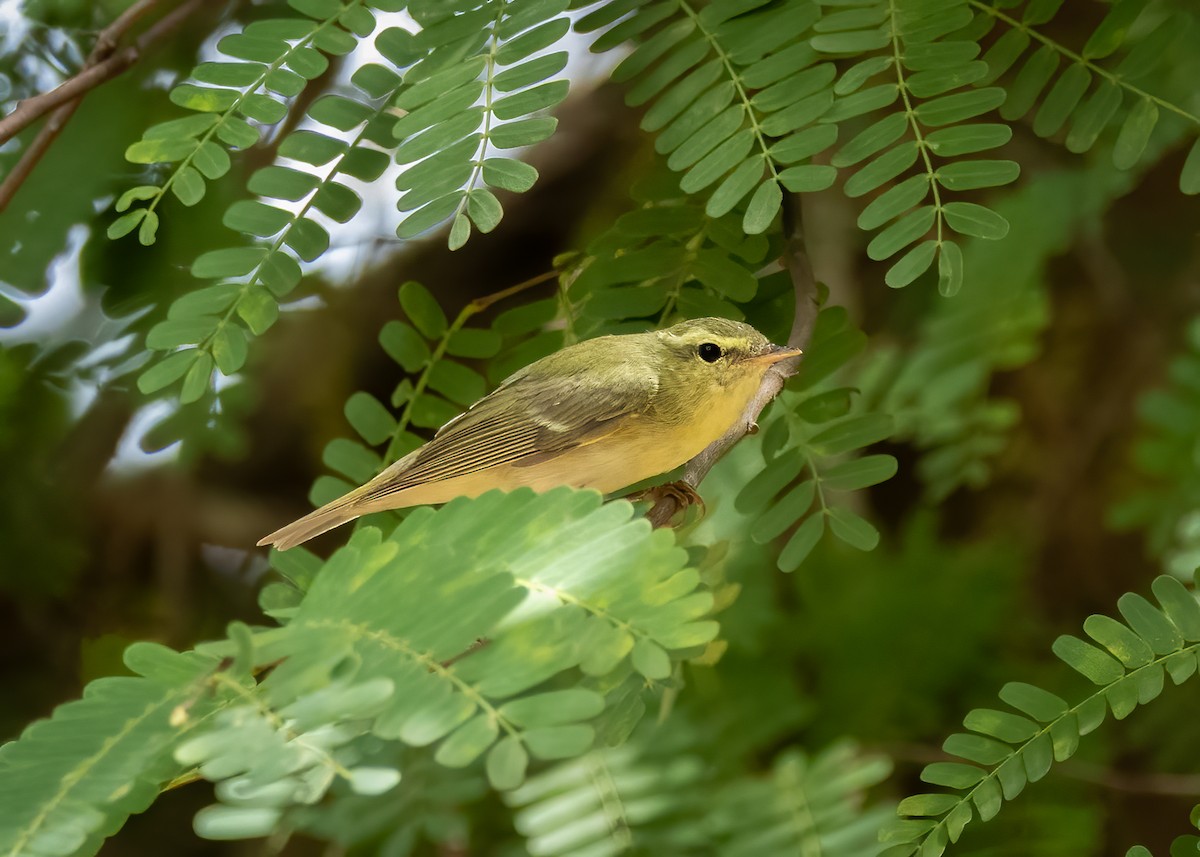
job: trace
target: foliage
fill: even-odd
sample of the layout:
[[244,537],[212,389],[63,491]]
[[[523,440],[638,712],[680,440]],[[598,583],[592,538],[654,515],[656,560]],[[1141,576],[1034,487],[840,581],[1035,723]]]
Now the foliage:
[[[1200,611],[1190,580],[1200,555],[1196,438],[1200,424],[1200,328],[1191,321],[1165,371],[1150,358],[1130,382],[1097,357],[1194,315],[1194,194],[1200,191],[1198,11],[1164,0],[271,0],[195,10],[197,24],[90,95],[1,217],[0,325],[3,587],[25,598],[10,616],[37,644],[12,646],[6,664],[34,663],[3,715],[29,720],[66,695],[97,634],[156,639],[79,673],[86,690],[0,748],[0,855],[89,854],[167,791],[196,802],[195,831],[209,840],[311,837],[348,853],[713,854],[941,854],[1064,761],[1086,751],[1097,765],[1124,762],[1122,738],[1092,733],[1149,701],[1185,744],[1193,710],[1159,692],[1197,672]],[[708,516],[654,532],[634,505],[583,491],[500,494],[365,518],[327,560],[301,547],[263,560],[233,549],[279,509],[233,505],[232,497],[297,499],[321,462],[307,499],[318,506],[371,478],[523,366],[567,344],[707,315],[746,320],[778,343],[811,314],[798,373],[702,486]],[[0,104],[8,106],[72,77],[100,31],[130,4],[39,0],[26,38],[0,39]],[[1078,853],[1108,833],[1101,800],[1073,801],[1039,790],[1024,799],[1030,821],[986,825],[1002,853]],[[949,791],[903,799],[905,756],[965,707],[970,712],[921,779]],[[204,593],[243,592],[260,573],[262,626],[229,619],[259,614],[179,585],[186,546],[211,570]],[[1146,585],[1133,549],[1101,532],[1099,507],[1172,572],[1150,585],[1158,603],[1121,591]],[[1044,689],[1049,650],[1099,688],[1074,705]],[[79,280],[76,314],[49,334],[35,294]],[[139,482],[130,440],[149,450],[181,449],[182,466]],[[573,111],[594,111],[604,152],[584,158]],[[0,183],[35,145],[33,128],[0,148]],[[1124,621],[1094,614],[1083,623],[1091,644],[1056,629],[1114,600]],[[603,115],[588,76],[610,79],[624,104]],[[970,702],[1008,674],[1001,711]],[[196,621],[162,630],[155,617],[191,611]],[[122,559],[146,564],[142,574],[107,574]],[[141,514],[137,538],[110,522]],[[1133,434],[1131,463],[1108,453]],[[805,283],[805,247],[824,283]],[[1176,837],[1171,854],[1195,851],[1192,834]],[[584,224],[546,224],[569,208]],[[1119,419],[1137,397],[1140,427]],[[1063,402],[1064,376],[1084,393]],[[343,249],[363,247],[347,275]]]
[[1027,784],[1042,779],[1054,764],[1073,757],[1082,738],[1100,726],[1110,710],[1119,721],[1161,694],[1166,674],[1178,685],[1195,675],[1200,664],[1200,602],[1176,578],[1162,575],[1152,585],[1159,607],[1138,594],[1126,593],[1117,604],[1125,623],[1104,615],[1092,615],[1084,624],[1084,630],[1100,647],[1066,634],[1056,639],[1053,649],[1058,658],[1099,688],[1072,707],[1059,696],[1029,683],[1011,682],[1002,687],[999,698],[1013,709],[974,709],[962,721],[968,731],[947,737],[942,750],[964,761],[931,763],[920,774],[924,782],[957,790],[962,794],[918,794],[901,801],[898,811],[902,818],[880,833],[883,840],[900,843],[882,853],[888,855],[941,854],[975,817],[987,822],[999,812],[1005,800],[1015,800]]

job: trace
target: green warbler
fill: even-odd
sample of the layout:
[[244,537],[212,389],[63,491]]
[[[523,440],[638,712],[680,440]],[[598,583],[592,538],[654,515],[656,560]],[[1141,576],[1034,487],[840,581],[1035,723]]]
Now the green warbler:
[[377,511],[446,502],[460,496],[473,497],[492,489],[512,490],[524,486],[540,491],[560,486],[596,489],[606,494],[669,471],[692,459],[734,425],[759,389],[763,377],[773,364],[801,353],[799,349],[775,346],[750,325],[717,318],[702,318],[643,334],[604,336],[572,345],[518,371],[461,415],[447,422],[428,443],[397,461],[367,483],[262,539],[258,544],[287,549],[363,515]]

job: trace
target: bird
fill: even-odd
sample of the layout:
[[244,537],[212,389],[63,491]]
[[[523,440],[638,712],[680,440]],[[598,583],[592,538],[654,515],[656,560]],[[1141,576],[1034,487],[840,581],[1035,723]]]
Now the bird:
[[611,493],[672,470],[692,459],[734,425],[756,394],[766,372],[778,362],[801,355],[799,348],[774,345],[751,325],[722,318],[699,318],[643,333],[601,336],[570,345],[517,371],[471,407],[442,426],[430,441],[387,467],[368,482],[258,541],[284,551],[363,515],[384,510],[445,503],[460,496],[474,497],[493,489],[511,491],[525,486],[539,492],[562,486]]

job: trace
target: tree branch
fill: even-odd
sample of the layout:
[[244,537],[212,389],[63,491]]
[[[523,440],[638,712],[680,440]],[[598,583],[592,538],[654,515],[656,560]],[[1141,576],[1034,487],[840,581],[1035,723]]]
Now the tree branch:
[[[786,241],[782,262],[792,278],[795,301],[794,319],[787,345],[805,349],[811,338],[819,308],[817,287],[804,238],[800,194],[785,195],[783,225]],[[762,411],[780,392],[787,378],[797,371],[799,358],[779,362],[768,370],[756,395],[737,422],[722,436],[685,465],[682,481],[694,487],[698,485],[722,456],[744,436],[757,430],[757,420]],[[665,492],[657,497],[655,504],[646,514],[654,527],[665,526],[681,509],[680,497],[676,493]]]
[[118,43],[137,21],[156,6],[160,0],[138,0],[101,32],[81,71],[51,91],[21,101],[11,113],[0,120],[0,146],[48,113],[52,115],[0,185],[0,212],[3,211],[74,113],[81,99],[91,90],[122,73],[139,60],[143,52],[178,28],[188,16],[204,4],[204,0],[186,0],[144,32],[135,42],[118,51]]

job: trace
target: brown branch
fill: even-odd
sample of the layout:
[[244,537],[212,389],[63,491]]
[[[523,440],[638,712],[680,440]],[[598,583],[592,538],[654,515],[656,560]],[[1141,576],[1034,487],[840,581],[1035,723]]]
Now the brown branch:
[[118,50],[118,43],[134,24],[158,4],[159,0],[139,0],[101,32],[81,71],[53,90],[21,101],[11,113],[0,120],[0,146],[47,113],[51,116],[17,163],[0,184],[0,212],[3,211],[74,113],[81,99],[91,90],[122,73],[138,61],[147,49],[173,32],[197,9],[204,5],[204,0],[186,0],[148,29],[130,45]]
[[[782,262],[792,278],[795,301],[794,319],[787,345],[805,349],[811,338],[819,307],[817,287],[804,238],[800,194],[785,195],[783,225],[786,241]],[[685,465],[682,481],[693,487],[698,485],[722,456],[743,437],[757,430],[757,420],[762,411],[780,392],[787,378],[797,371],[798,358],[780,362],[768,370],[756,395],[737,422],[722,436]],[[682,508],[679,492],[664,492],[658,496],[654,506],[646,514],[654,527],[665,526]]]

